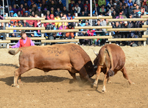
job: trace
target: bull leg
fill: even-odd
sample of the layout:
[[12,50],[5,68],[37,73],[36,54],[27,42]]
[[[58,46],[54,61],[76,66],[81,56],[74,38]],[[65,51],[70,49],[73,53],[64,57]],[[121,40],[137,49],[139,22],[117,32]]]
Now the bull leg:
[[97,87],[98,82],[100,73],[101,71],[102,66],[98,66],[96,73],[96,79],[93,84],[93,87]]
[[110,77],[107,78],[107,83],[111,83]]
[[125,66],[121,71],[123,74],[124,78],[128,80],[129,84],[134,84],[128,77],[127,72]]
[[19,76],[18,83],[22,85],[23,85],[22,81],[21,80],[21,73]]
[[72,76],[75,81],[76,79],[76,73],[73,73],[69,71],[70,75]]
[[106,70],[106,72],[104,76],[103,87],[102,92],[106,92],[106,85],[107,79],[109,79],[108,75],[107,77],[107,73],[109,69],[108,67]]
[[19,69],[17,69],[14,73],[14,84],[11,85],[14,87],[20,88],[19,87],[18,83],[17,80],[18,82],[19,73]]

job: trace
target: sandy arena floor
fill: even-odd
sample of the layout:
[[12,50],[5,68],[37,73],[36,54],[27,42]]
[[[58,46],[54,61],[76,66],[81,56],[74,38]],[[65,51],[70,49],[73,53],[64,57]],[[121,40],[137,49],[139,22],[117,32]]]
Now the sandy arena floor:
[[[47,74],[48,78],[43,81],[44,76],[44,72],[36,69],[30,70],[32,71],[27,72],[22,75],[22,81],[24,85],[19,88],[11,87],[11,85],[13,82],[13,78],[14,70],[17,69],[13,66],[18,64],[18,53],[16,56],[12,56],[7,53],[9,49],[0,49],[0,108],[148,108],[148,46],[144,47],[143,45],[139,47],[122,47],[126,55],[126,65],[129,78],[136,84],[130,86],[126,80],[123,77],[121,72],[117,72],[119,73],[111,78],[112,83],[107,85],[107,93],[102,93],[98,92],[93,88],[90,87],[90,85],[82,83],[79,78],[79,74],[77,74],[78,82],[70,83],[72,78],[67,71],[52,71]],[[93,49],[98,52],[101,47],[86,46],[81,47],[88,53],[92,60],[94,60],[95,56],[92,50]],[[101,92],[102,88],[103,73],[101,73],[99,83],[99,89]],[[95,79],[95,76],[92,78]]]

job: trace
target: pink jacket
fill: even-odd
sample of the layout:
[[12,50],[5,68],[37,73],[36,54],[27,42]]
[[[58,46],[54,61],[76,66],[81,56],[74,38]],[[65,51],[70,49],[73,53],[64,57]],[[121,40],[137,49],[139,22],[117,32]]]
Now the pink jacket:
[[88,36],[93,36],[95,31],[95,30],[90,31],[89,29],[87,32]]

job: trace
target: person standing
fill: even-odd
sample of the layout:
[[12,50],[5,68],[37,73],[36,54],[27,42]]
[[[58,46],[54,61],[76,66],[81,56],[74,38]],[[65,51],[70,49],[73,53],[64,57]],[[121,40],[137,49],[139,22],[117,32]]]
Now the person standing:
[[21,38],[16,45],[10,46],[8,47],[13,48],[18,48],[25,47],[34,46],[34,45],[33,41],[29,38],[27,36],[25,31],[22,31],[21,34]]

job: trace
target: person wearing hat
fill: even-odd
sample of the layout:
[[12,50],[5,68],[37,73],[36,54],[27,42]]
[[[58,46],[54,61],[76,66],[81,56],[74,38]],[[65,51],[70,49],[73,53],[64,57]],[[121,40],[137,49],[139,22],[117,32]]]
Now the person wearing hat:
[[14,11],[12,9],[10,12],[10,17],[13,17]]
[[25,31],[22,31],[21,34],[21,38],[17,43],[16,45],[10,46],[8,47],[13,48],[18,48],[25,47],[34,46],[34,45],[33,41],[29,38],[27,36]]
[[[9,36],[11,37],[15,37],[17,35],[13,32],[16,32],[16,30],[10,30]],[[12,22],[11,20],[10,23],[9,27],[15,27],[14,24],[13,20]]]

